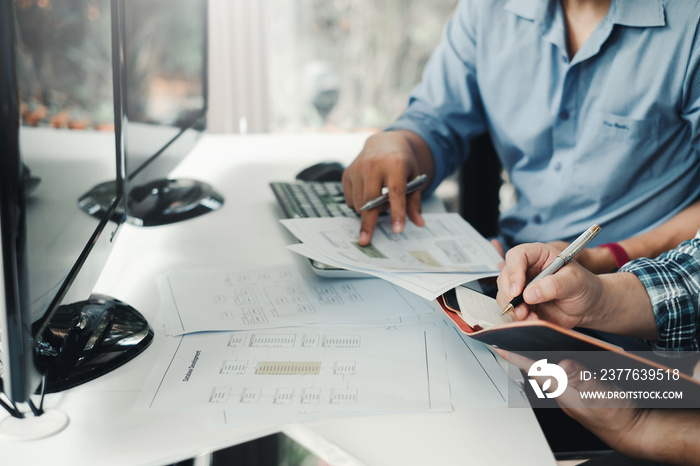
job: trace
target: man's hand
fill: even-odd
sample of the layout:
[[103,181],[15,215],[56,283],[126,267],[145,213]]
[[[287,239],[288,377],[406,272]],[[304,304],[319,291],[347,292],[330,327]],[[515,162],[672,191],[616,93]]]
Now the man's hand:
[[[555,399],[564,412],[589,430],[611,447],[628,455],[636,449],[644,439],[644,429],[651,410],[641,409],[635,406],[630,400],[614,399],[585,399],[581,397],[580,390],[593,391],[606,391],[616,388],[608,383],[595,380],[582,381],[580,375],[587,368],[576,361],[569,359],[558,362],[558,366],[565,371],[568,379],[566,388],[563,393]],[[535,361],[525,356],[495,348],[496,352],[509,362],[527,374]],[[547,377],[535,377],[540,387],[547,381]],[[635,451],[639,453],[639,448]]]
[[[405,131],[390,131],[375,134],[368,139],[361,153],[344,172],[342,180],[346,203],[357,211],[368,201],[380,195],[383,187],[388,189],[392,228],[395,233],[401,233],[404,229],[406,215],[415,225],[424,226],[424,221],[421,212],[420,190],[406,195],[406,186],[408,181],[423,173],[432,176],[432,159],[426,144],[416,134]],[[383,207],[361,211],[361,228],[358,243],[363,246],[369,244],[380,212]]]
[[603,287],[600,279],[573,261],[554,274],[544,278],[526,287],[528,283],[556,258],[561,251],[551,246],[538,243],[518,245],[507,252],[505,264],[497,280],[498,288],[497,301],[500,307],[505,307],[511,300],[522,292],[525,304],[518,306],[513,312],[516,319],[521,320],[541,318],[568,328],[585,325],[599,307],[599,301],[602,297]]
[[582,390],[602,392],[616,388],[601,381],[582,381],[579,374],[588,369],[574,360],[564,360],[558,364],[568,374],[568,382],[567,389],[556,400],[564,412],[581,424],[614,449],[628,455],[632,453],[639,453],[641,444],[644,438],[645,425],[652,410],[638,408],[629,400],[614,399],[586,400],[585,405],[580,393]]
[[[629,399],[584,399],[581,395],[581,391],[608,391],[616,388],[607,382],[595,380],[581,381],[580,373],[588,369],[576,361],[569,359],[557,363],[567,374],[568,381],[566,389],[555,399],[562,410],[618,452],[630,457],[659,462],[665,464],[700,465],[700,444],[696,441],[700,433],[700,409],[644,409],[637,406]],[[527,373],[535,361],[525,356],[503,350],[495,347],[496,352],[510,363]],[[540,386],[547,380],[536,377]]]
[[555,273],[527,286],[525,286],[556,258],[560,251],[552,246],[539,243],[530,243],[517,246],[507,251],[505,264],[497,280],[498,288],[497,301],[501,309],[522,292],[524,303],[514,309],[513,314],[517,320],[544,319],[566,328],[583,327],[653,340],[658,337],[655,318],[650,299],[641,281],[632,273],[620,273],[596,275],[588,271],[573,260]]
[[564,412],[582,425],[615,450],[629,457],[666,464],[693,465],[700,465],[700,447],[697,440],[700,433],[700,411],[696,409],[645,409],[637,407],[629,400],[611,399],[591,401],[587,400],[585,406],[580,391],[603,391],[611,389],[608,385],[599,381],[582,381],[579,375],[586,368],[574,360],[563,360],[559,364],[569,376],[567,389],[556,400]]

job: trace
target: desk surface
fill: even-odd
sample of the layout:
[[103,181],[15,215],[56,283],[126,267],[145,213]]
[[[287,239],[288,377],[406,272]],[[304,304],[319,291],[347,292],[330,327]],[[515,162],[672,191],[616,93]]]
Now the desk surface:
[[[170,226],[143,228],[124,225],[118,235],[116,244],[95,291],[109,295],[128,303],[143,313],[153,325],[156,335],[154,342],[144,353],[126,365],[101,378],[66,392],[47,396],[45,405],[67,413],[71,422],[64,431],[50,438],[24,443],[0,439],[0,465],[64,464],[77,465],[162,465],[259,437],[278,430],[280,426],[211,428],[205,416],[186,412],[158,413],[134,411],[132,407],[166,337],[157,322],[160,300],[155,278],[174,268],[201,267],[256,267],[283,264],[304,263],[303,259],[285,249],[295,239],[277,222],[281,215],[267,181],[291,179],[301,168],[322,160],[351,161],[364,144],[367,134],[337,134],[333,135],[207,135],[173,175],[194,178],[211,183],[227,199],[222,210]],[[455,411],[451,413],[389,415],[316,421],[304,425],[367,465],[531,464],[539,466],[555,462],[531,410],[519,408],[478,408],[453,394]],[[77,149],[81,147],[79,135],[66,132],[59,136]],[[105,145],[113,142],[113,135],[105,135]],[[49,133],[47,141],[58,136]]]

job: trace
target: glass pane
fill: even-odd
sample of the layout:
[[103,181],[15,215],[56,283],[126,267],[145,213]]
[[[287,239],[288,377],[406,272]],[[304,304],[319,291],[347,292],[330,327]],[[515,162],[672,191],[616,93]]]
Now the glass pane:
[[405,107],[410,90],[419,80],[426,61],[439,40],[445,24],[458,0],[295,0],[271,3],[265,12],[268,29],[267,44],[272,131],[349,131],[383,127],[397,117]]
[[22,44],[18,54],[19,76],[23,125],[31,126],[50,126],[58,128],[87,129],[112,129],[113,117],[110,18],[110,0],[16,0],[18,28]]

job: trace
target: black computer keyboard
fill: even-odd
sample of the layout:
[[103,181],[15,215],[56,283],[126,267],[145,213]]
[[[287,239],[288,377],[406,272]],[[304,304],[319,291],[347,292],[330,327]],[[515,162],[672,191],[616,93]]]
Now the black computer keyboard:
[[357,213],[345,204],[341,182],[322,182],[306,181],[304,182],[272,182],[270,185],[283,211],[288,218],[327,217],[358,217]]

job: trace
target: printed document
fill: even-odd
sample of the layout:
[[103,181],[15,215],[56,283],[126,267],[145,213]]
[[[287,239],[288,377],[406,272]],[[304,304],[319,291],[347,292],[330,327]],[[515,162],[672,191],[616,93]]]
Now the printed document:
[[163,350],[142,393],[138,406],[150,410],[191,410],[204,411],[271,412],[286,415],[294,413],[301,414],[336,413],[340,414],[448,411],[452,409],[445,351],[441,330],[432,325],[402,325],[388,328],[313,327],[231,332],[207,332],[168,338]]
[[281,266],[257,269],[224,269],[178,270],[169,272],[161,284],[163,311],[167,335],[175,335],[203,331],[247,330],[319,324],[340,323],[374,325],[419,321],[421,315],[432,315],[437,311],[436,304],[384,281],[371,278],[363,279],[323,279],[306,268],[293,266]]
[[381,216],[378,220],[371,243],[364,247],[358,245],[357,240],[360,229],[360,219],[343,217],[286,219],[280,220],[300,241],[329,260],[331,265],[342,264],[343,268],[356,267],[383,272],[464,272],[471,273],[498,272],[498,265],[502,260],[495,248],[461,217],[454,213],[424,214],[425,226],[420,228],[407,221],[404,231],[398,235],[392,231],[390,216]]
[[364,273],[382,279],[413,293],[427,300],[433,300],[445,292],[466,283],[498,275],[497,271],[478,273],[418,273],[404,272],[398,273],[384,272],[340,263],[336,263],[320,254],[317,250],[302,243],[287,246],[290,250],[314,260],[338,267]]
[[[444,319],[437,319],[437,327],[443,329],[444,350],[447,358],[449,382],[453,408],[480,408],[505,406],[513,402],[509,397],[520,392],[519,388],[510,387],[513,383],[502,366],[503,360],[496,356],[484,345],[459,333],[451,322]],[[280,425],[290,423],[311,421],[332,417],[337,418],[353,415],[349,412],[337,413],[326,411],[299,413],[291,413],[260,411],[254,413],[230,410],[209,413],[209,422],[212,427],[250,425]]]

